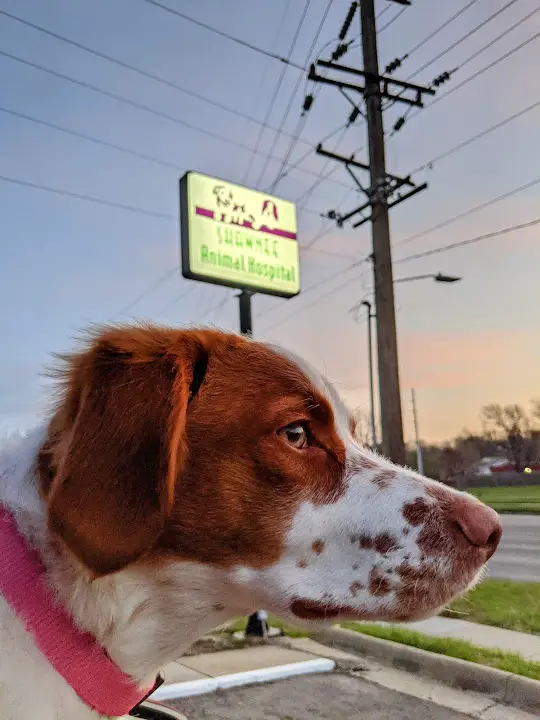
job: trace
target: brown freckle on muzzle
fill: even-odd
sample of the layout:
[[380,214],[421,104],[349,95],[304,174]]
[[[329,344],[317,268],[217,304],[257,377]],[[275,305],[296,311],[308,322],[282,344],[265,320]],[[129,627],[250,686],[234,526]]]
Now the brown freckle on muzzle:
[[377,569],[373,568],[370,574],[369,591],[373,596],[377,597],[381,597],[387,595],[391,592],[391,585],[388,579],[381,576]]
[[425,522],[430,512],[430,505],[421,497],[417,497],[414,501],[405,505],[403,509],[403,517],[413,526],[419,526]]
[[320,540],[315,540],[312,545],[312,549],[315,554],[319,555],[323,552],[325,545],[324,541]]
[[356,597],[359,591],[360,591],[365,588],[364,587],[361,582],[355,581],[351,583],[350,587],[350,591],[354,598],[355,597]]
[[387,533],[383,533],[378,535],[377,535],[373,543],[373,546],[376,551],[382,554],[385,554],[391,551],[394,551],[398,549],[398,545],[396,539]]
[[374,547],[374,539],[367,535],[362,535],[359,539],[359,545],[361,549],[373,549]]
[[389,487],[391,483],[395,480],[396,476],[395,472],[391,471],[385,470],[375,476],[371,479],[371,482],[378,486],[381,489],[385,489]]
[[297,567],[301,569],[305,569],[306,568],[308,564],[306,560],[304,559],[302,559],[297,562]]

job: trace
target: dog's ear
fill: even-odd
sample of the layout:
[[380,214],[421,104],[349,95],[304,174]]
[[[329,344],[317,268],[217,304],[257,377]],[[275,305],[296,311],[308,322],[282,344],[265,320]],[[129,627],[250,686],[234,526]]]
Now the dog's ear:
[[173,505],[176,480],[186,458],[186,420],[188,405],[203,381],[208,361],[207,351],[194,334],[183,342],[167,343],[167,335],[160,336],[157,330],[112,331],[99,336],[89,350],[68,360],[68,368],[64,375],[66,393],[59,411],[63,428],[58,440],[57,464],[55,476],[46,494],[49,528],[95,576],[104,575],[121,569],[153,547],[160,536]]

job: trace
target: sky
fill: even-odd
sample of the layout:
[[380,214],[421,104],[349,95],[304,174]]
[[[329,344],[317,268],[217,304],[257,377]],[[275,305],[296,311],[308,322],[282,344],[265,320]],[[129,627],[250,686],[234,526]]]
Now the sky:
[[[179,271],[178,178],[190,169],[263,189],[273,184],[292,139],[281,133],[269,158],[278,127],[294,135],[305,93],[315,90],[304,76],[294,96],[300,70],[288,66],[278,93],[274,93],[284,64],[140,0],[1,0],[0,9],[184,88],[187,93],[127,69],[0,14],[0,304],[0,433],[30,427],[46,412],[48,388],[41,374],[53,352],[67,350],[87,324],[141,318],[173,324],[211,323],[228,330],[238,330],[238,303],[233,290],[185,280]],[[420,434],[425,441],[445,441],[464,429],[479,430],[481,406],[493,402],[525,404],[540,396],[540,282],[540,225],[444,252],[402,262],[403,258],[537,219],[540,215],[540,182],[495,203],[488,202],[540,178],[540,36],[459,88],[460,83],[540,32],[540,15],[537,0],[450,0],[444,3],[416,0],[394,21],[401,6],[388,0],[378,0],[380,67],[407,53],[467,4],[471,6],[408,57],[394,76],[407,78],[501,9],[497,16],[415,76],[413,82],[428,84],[442,71],[459,68],[437,94],[452,93],[420,112],[411,112],[402,130],[387,141],[387,171],[412,177],[430,188],[390,211],[396,279],[440,272],[461,277],[460,283],[445,286],[428,279],[395,284],[405,433],[412,438],[411,387],[416,389]],[[280,343],[306,357],[332,379],[352,408],[369,409],[365,312],[356,320],[350,309],[371,294],[370,264],[353,264],[370,254],[370,226],[339,229],[319,215],[333,208],[352,209],[358,198],[343,167],[313,188],[313,183],[334,168],[309,149],[344,124],[351,107],[335,88],[323,86],[318,94],[290,158],[291,169],[277,184],[276,194],[299,204],[299,243],[306,246],[324,232],[309,250],[301,252],[301,294],[291,301],[258,295],[253,299],[254,337]],[[261,49],[287,56],[306,4],[303,0],[237,0],[232,4],[215,0],[161,0],[166,5]],[[311,0],[290,58],[303,67],[329,1]],[[312,53],[328,58],[350,3],[333,0]],[[325,145],[345,155],[362,147],[357,156],[366,160],[366,127],[361,118],[344,133],[337,132]],[[451,155],[431,162],[448,150],[538,101],[538,106]],[[98,203],[22,185],[18,181],[101,199]],[[407,106],[396,104],[384,113],[388,130]],[[355,41],[343,62],[361,66],[361,52]],[[268,111],[258,153],[252,152]],[[348,38],[355,39],[360,28],[356,19]],[[462,213],[461,219],[424,233]],[[494,39],[492,46],[467,60]]]

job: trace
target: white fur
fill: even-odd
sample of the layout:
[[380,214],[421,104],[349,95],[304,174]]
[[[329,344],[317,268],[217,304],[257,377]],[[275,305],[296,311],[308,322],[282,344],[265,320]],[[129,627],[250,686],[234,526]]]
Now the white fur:
[[[160,570],[126,570],[109,577],[90,582],[79,576],[69,564],[53,551],[49,543],[45,519],[45,510],[37,489],[34,465],[37,452],[44,437],[44,429],[39,429],[0,453],[0,503],[10,508],[20,530],[40,553],[47,567],[51,583],[80,627],[94,634],[120,668],[142,684],[151,681],[163,666],[176,659],[201,635],[232,617],[250,610],[229,586],[223,574],[207,566],[184,563],[176,563]],[[36,647],[33,640],[0,594],[0,720],[94,720],[99,716],[84,704]],[[213,607],[219,604],[224,608],[218,612]]]
[[[241,566],[230,572],[191,563],[172,563],[161,568],[131,568],[90,583],[63,557],[54,551],[49,541],[44,506],[37,489],[35,458],[46,431],[42,427],[0,453],[0,503],[11,509],[20,530],[42,556],[52,586],[79,626],[93,634],[119,667],[140,683],[147,683],[167,663],[178,658],[197,637],[229,619],[261,607],[287,616],[291,599],[319,600],[367,608],[382,618],[389,614],[395,596],[374,597],[365,588],[352,598],[350,587],[355,579],[367,587],[371,569],[376,562],[382,571],[394,568],[407,556],[411,565],[418,563],[417,529],[411,528],[407,537],[399,534],[405,523],[402,513],[404,504],[426,495],[426,481],[412,472],[399,469],[356,444],[349,431],[347,410],[330,384],[299,358],[290,356],[328,398],[334,409],[336,426],[347,451],[346,491],[337,501],[316,505],[307,500],[301,505],[286,533],[286,551],[277,563],[260,571]],[[0,720],[93,720],[97,718],[39,652],[32,639],[0,595]],[[374,535],[386,532],[400,539],[400,549],[385,556],[357,547],[350,537],[364,533]],[[391,487],[381,488],[371,482],[372,477],[386,468],[400,473]],[[376,463],[377,469],[358,470],[355,460],[364,455]],[[325,552],[313,553],[313,541],[323,540]],[[437,570],[444,576],[446,559],[437,559]],[[309,566],[300,570],[297,563],[306,557]],[[473,580],[464,578],[464,586]]]

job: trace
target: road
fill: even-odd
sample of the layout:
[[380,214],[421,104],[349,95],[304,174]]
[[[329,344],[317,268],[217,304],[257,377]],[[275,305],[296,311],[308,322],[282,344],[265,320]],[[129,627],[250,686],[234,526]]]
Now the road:
[[352,720],[358,718],[373,720],[470,720],[470,717],[435,704],[376,685],[360,678],[338,673],[330,673],[323,675],[303,676],[279,682],[254,686],[189,698],[167,703],[184,713],[190,718],[200,720],[315,720]]
[[489,564],[490,576],[518,581],[540,582],[540,515],[515,515],[502,515],[503,529],[503,536],[499,547]]

